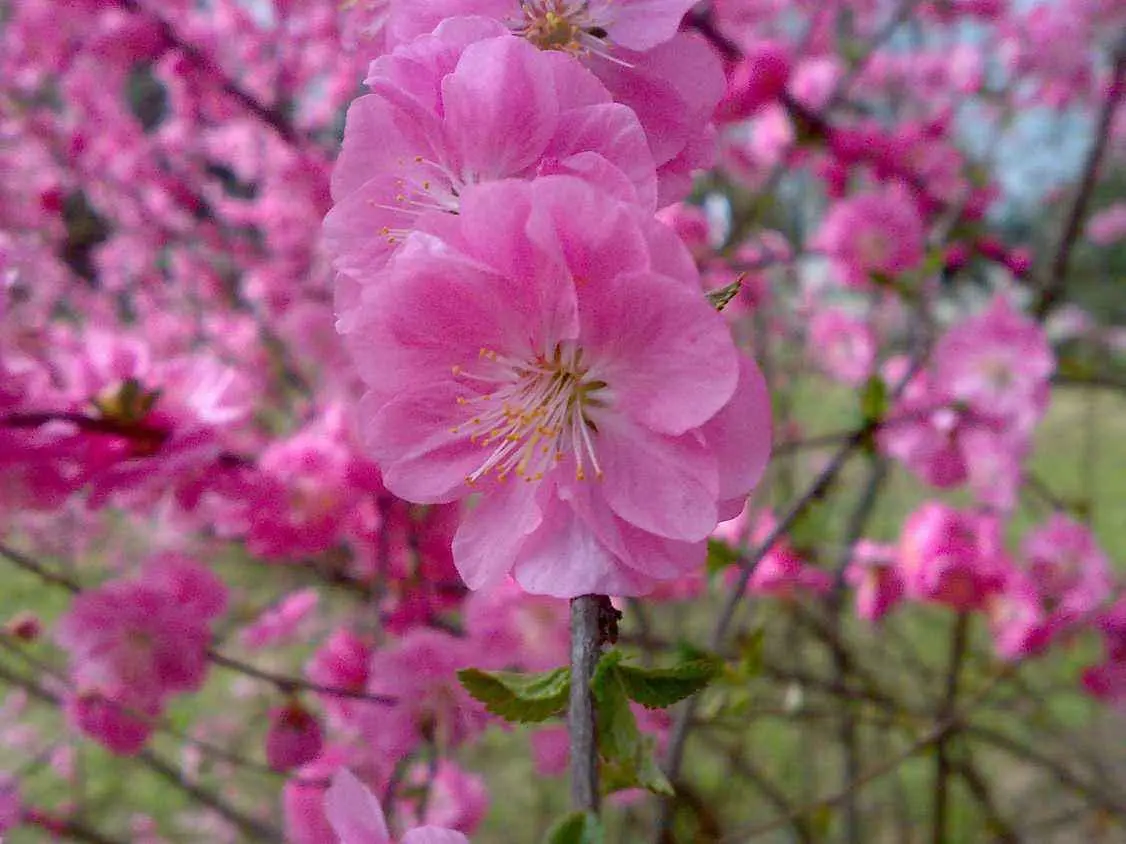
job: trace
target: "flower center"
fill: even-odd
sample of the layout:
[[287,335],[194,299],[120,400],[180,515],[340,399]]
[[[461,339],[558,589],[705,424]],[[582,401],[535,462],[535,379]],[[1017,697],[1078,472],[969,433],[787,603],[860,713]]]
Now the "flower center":
[[[546,473],[573,454],[577,481],[587,479],[589,469],[597,479],[603,476],[594,445],[599,430],[591,414],[607,404],[602,392],[608,384],[591,376],[591,367],[583,362],[583,349],[568,343],[556,344],[550,355],[538,354],[529,360],[508,357],[484,348],[471,372],[456,365],[452,372],[464,383],[477,388],[471,397],[458,397],[457,402],[473,414],[466,422],[452,429],[454,433],[468,432],[471,442],[483,447],[488,454],[479,468],[466,477],[470,484],[491,473],[503,482],[511,472],[529,482],[541,480]],[[483,385],[488,392],[478,392]]]
[[588,3],[565,0],[522,0],[521,4],[524,16],[522,23],[517,26],[517,32],[540,49],[577,53],[590,49],[606,36],[606,32],[594,22],[587,9]]

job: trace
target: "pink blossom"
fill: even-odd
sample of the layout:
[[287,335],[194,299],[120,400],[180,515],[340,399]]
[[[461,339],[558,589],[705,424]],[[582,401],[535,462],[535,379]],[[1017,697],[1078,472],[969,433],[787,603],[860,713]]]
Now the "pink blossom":
[[1011,570],[1006,576],[1004,589],[989,598],[986,607],[995,648],[1000,657],[1010,660],[1019,660],[1042,653],[1052,641],[1055,625],[1045,617],[1035,588],[1026,575],[1018,570]]
[[492,588],[470,593],[464,605],[466,632],[481,650],[476,666],[534,671],[541,671],[567,664],[569,657],[569,611],[567,603],[556,598],[526,595],[513,580],[507,580]]
[[318,605],[320,595],[315,589],[309,588],[292,593],[264,612],[253,622],[241,631],[240,637],[245,647],[253,649],[262,648],[292,639],[299,635],[302,624],[307,621]]
[[1086,236],[1091,242],[1101,246],[1106,246],[1116,242],[1126,237],[1126,202],[1119,202],[1111,205],[1092,215],[1088,221],[1085,230]]
[[323,738],[320,725],[316,718],[297,701],[292,701],[284,706],[272,709],[269,715],[270,723],[266,738],[266,756],[269,766],[276,771],[284,771],[304,765],[316,759],[322,750]]
[[1087,691],[1097,698],[1121,704],[1126,702],[1126,599],[1119,599],[1117,603],[1104,613],[1098,620],[1098,626],[1102,633],[1105,653],[1104,661],[1085,670],[1082,677],[1083,684]]
[[853,196],[834,205],[826,216],[815,238],[816,244],[831,260],[843,285],[864,289],[871,285],[874,277],[894,278],[918,266],[924,257],[924,228],[917,207],[902,189],[888,188]]
[[1045,609],[1067,621],[1079,621],[1091,617],[1110,595],[1112,586],[1109,562],[1097,544],[1089,529],[1061,513],[1054,513],[1047,522],[1026,537],[1023,547],[1027,574],[1036,595]]
[[14,779],[6,775],[0,774],[0,834],[7,832],[19,824],[22,812],[20,792],[18,784]]
[[873,372],[876,354],[876,339],[869,324],[838,309],[824,309],[815,314],[809,328],[809,352],[829,375],[847,384],[858,385],[864,383]]
[[[361,281],[377,271],[407,235],[429,215],[455,213],[468,185],[510,177],[529,177],[541,172],[568,173],[588,179],[652,209],[657,196],[652,160],[643,130],[630,109],[614,103],[603,85],[571,57],[538,50],[483,18],[445,20],[435,31],[376,60],[366,81],[373,93],[355,100],[350,107],[342,151],[333,174],[335,206],[325,219],[326,242],[337,269]],[[347,310],[350,291],[340,303]]]
[[747,118],[766,105],[777,100],[784,92],[791,73],[791,60],[789,50],[781,44],[774,42],[763,42],[745,54],[728,72],[727,91],[716,111],[717,121],[735,121]]
[[[341,844],[391,844],[391,839],[382,809],[373,794],[346,768],[341,768],[333,778],[332,784],[325,794],[325,813]],[[400,840],[401,844],[468,844],[468,839],[457,831],[430,826],[410,830]]]
[[1009,424],[1017,435],[1027,434],[1042,414],[1047,402],[1049,381],[1055,367],[1055,361],[1042,328],[1016,311],[1005,296],[997,296],[983,314],[961,322],[943,335],[935,350],[935,386],[956,401],[983,416],[999,418]]
[[67,696],[64,702],[64,708],[68,721],[74,728],[96,740],[113,753],[124,756],[136,755],[144,747],[155,726],[155,719],[161,714],[158,701],[143,699],[132,693],[114,699],[95,689]]
[[393,38],[408,39],[429,32],[445,18],[467,15],[481,15],[495,17],[542,49],[577,53],[616,54],[616,46],[639,51],[649,50],[674,37],[685,14],[694,4],[695,0],[431,0],[427,3],[393,0],[391,7],[391,33]]
[[408,781],[420,789],[430,787],[423,818],[418,816],[418,805],[412,801],[405,801],[398,806],[403,825],[447,828],[465,833],[472,833],[480,824],[488,810],[489,796],[483,777],[467,772],[452,761],[442,760],[433,771],[425,764],[415,765],[408,776]]
[[878,622],[904,598],[904,586],[902,573],[897,564],[895,547],[862,540],[856,544],[852,558],[845,573],[846,580],[856,591],[856,609],[859,617],[871,622]]
[[367,690],[369,694],[390,697],[395,703],[366,705],[357,714],[365,735],[382,758],[397,760],[405,757],[427,739],[443,747],[453,747],[477,736],[485,728],[486,714],[461,687],[456,675],[457,670],[474,665],[477,654],[472,642],[432,629],[416,628],[372,656]]
[[73,722],[114,749],[138,749],[149,729],[144,720],[159,714],[166,696],[200,689],[206,674],[211,619],[225,608],[226,592],[221,582],[195,562],[182,556],[157,557],[139,580],[117,580],[78,595],[54,632],[58,643],[70,654],[72,678],[78,690],[69,705]]
[[899,558],[906,594],[913,599],[943,604],[962,612],[982,609],[986,607],[991,596],[1000,591],[1004,583],[1005,569],[999,549],[997,520],[959,511],[939,502],[927,502],[910,515],[904,525],[899,548]]
[[[338,628],[312,657],[306,669],[308,677],[315,683],[324,687],[355,692],[364,692],[370,676],[371,651],[366,643],[346,628]],[[329,714],[331,723],[335,721],[346,723],[354,717],[359,702],[344,696],[321,694],[321,702]]]
[[500,582],[510,571],[526,591],[565,597],[587,593],[640,594],[701,564],[705,539],[717,522],[722,502],[742,498],[762,472],[769,446],[768,404],[761,376],[750,361],[740,359],[720,316],[702,298],[693,263],[673,233],[575,179],[548,176],[532,183],[509,181],[480,186],[463,196],[461,214],[443,229],[445,241],[415,235],[395,260],[385,281],[368,291],[358,329],[346,336],[369,389],[363,403],[366,440],[389,489],[412,501],[451,501],[479,490],[483,496],[464,516],[454,542],[454,560],[470,589]]

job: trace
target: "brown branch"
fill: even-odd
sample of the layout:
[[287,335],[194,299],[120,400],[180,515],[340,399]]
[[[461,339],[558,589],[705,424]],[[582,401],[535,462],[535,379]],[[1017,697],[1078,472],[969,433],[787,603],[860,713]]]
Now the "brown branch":
[[1093,142],[1084,163],[1080,182],[1066,215],[1064,227],[1059,243],[1041,286],[1040,295],[1033,309],[1034,314],[1042,319],[1062,297],[1065,292],[1071,258],[1098,181],[1103,161],[1107,150],[1117,108],[1126,92],[1126,30],[1120,36],[1114,52],[1112,73],[1108,91],[1098,118]]

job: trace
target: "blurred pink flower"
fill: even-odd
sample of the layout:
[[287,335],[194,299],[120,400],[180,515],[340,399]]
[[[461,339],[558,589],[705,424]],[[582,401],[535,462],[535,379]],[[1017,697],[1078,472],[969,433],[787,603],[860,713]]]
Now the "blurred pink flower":
[[[342,768],[335,774],[331,785],[325,795],[325,813],[341,844],[391,844],[392,840],[381,807],[372,793],[346,768]],[[409,831],[400,840],[400,844],[468,844],[468,840],[462,834],[452,830],[426,826]]]

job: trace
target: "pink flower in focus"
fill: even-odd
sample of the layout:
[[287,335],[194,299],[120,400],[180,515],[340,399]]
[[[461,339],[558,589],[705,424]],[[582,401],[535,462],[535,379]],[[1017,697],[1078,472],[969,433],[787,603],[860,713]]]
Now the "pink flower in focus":
[[[329,823],[339,839],[339,844],[393,844],[382,810],[373,794],[346,768],[341,768],[335,775],[324,799],[324,809]],[[455,831],[428,826],[409,831],[400,840],[400,844],[468,844],[468,838]]]
[[[588,179],[652,210],[657,199],[654,168],[644,132],[630,109],[614,103],[604,86],[572,58],[552,52],[545,53],[504,32],[504,27],[480,17],[444,21],[435,31],[376,60],[366,81],[373,94],[355,100],[350,107],[342,151],[333,173],[334,208],[325,219],[325,238],[336,268],[360,284],[380,268],[409,233],[420,226],[428,215],[456,214],[467,186],[510,177],[531,177],[543,172],[566,173]],[[359,291],[349,284],[339,289],[338,308],[345,317]]]
[[308,764],[320,755],[323,744],[323,737],[320,725],[316,718],[296,700],[272,710],[269,715],[270,725],[267,733],[265,751],[268,764],[274,771],[285,771]]
[[827,254],[845,286],[863,289],[870,287],[874,276],[893,278],[918,266],[924,257],[925,230],[916,205],[904,190],[896,188],[886,188],[857,195],[837,203],[828,212],[815,238],[815,245]]
[[815,313],[809,328],[809,350],[811,355],[829,375],[847,384],[856,385],[863,384],[873,372],[876,355],[876,339],[870,326],[863,320],[853,317],[838,309],[826,309]]
[[769,404],[760,373],[737,353],[722,318],[703,299],[694,266],[675,235],[635,210],[567,177],[546,177],[530,183],[511,180],[479,186],[463,195],[461,214],[442,229],[443,240],[415,235],[390,265],[387,279],[367,291],[357,329],[346,336],[369,390],[362,404],[366,440],[390,490],[411,501],[451,501],[480,491],[481,499],[466,511],[454,541],[454,562],[472,590],[500,582],[511,572],[526,591],[563,597],[590,593],[640,594],[701,564],[705,539],[717,523],[724,502],[742,498],[762,473],[769,448]]
[[409,39],[431,31],[445,18],[468,15],[482,15],[496,18],[540,48],[580,54],[616,54],[616,46],[644,52],[673,38],[685,13],[694,5],[695,0],[432,0],[422,3],[405,0],[391,0],[391,36],[396,39]]

